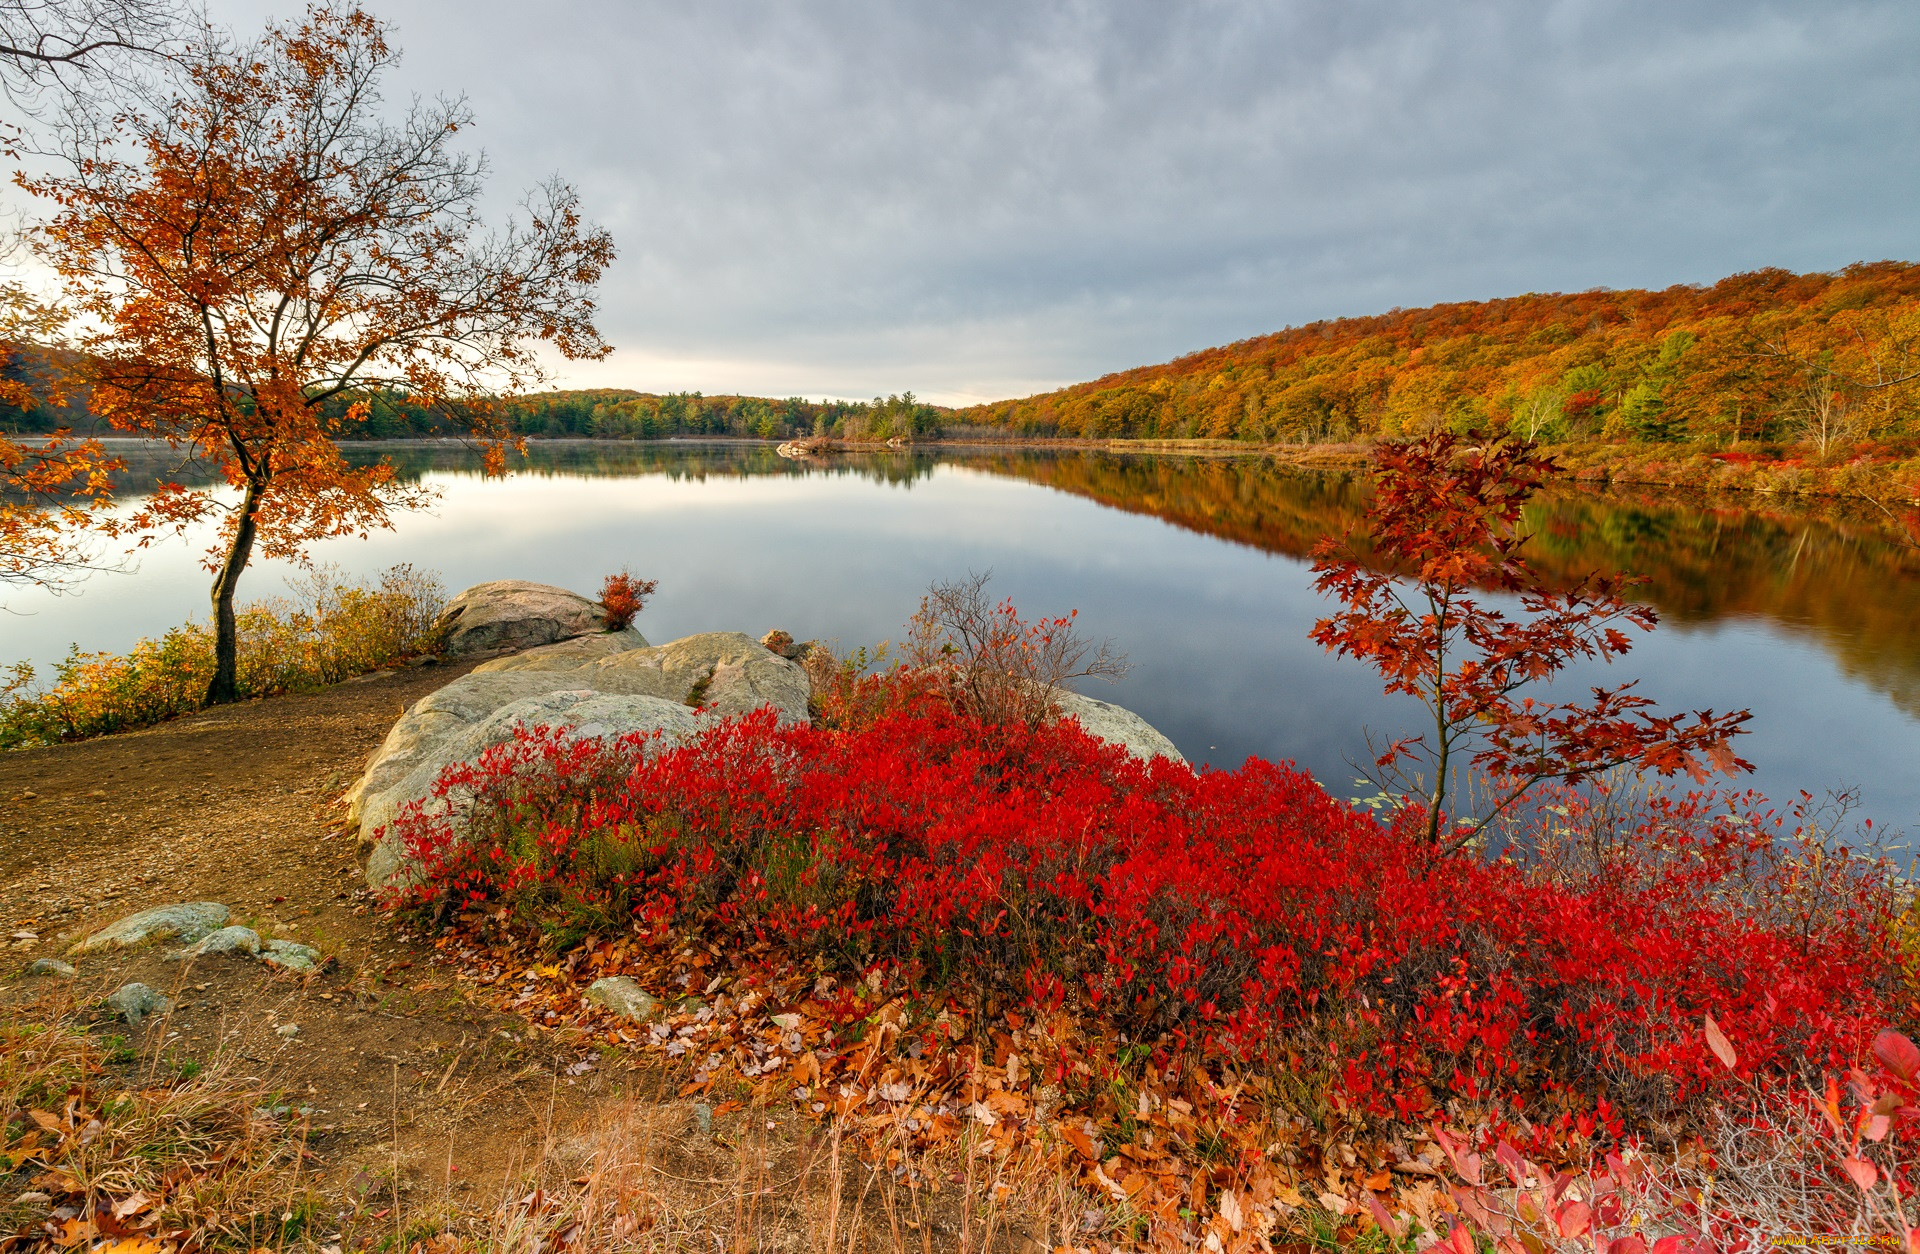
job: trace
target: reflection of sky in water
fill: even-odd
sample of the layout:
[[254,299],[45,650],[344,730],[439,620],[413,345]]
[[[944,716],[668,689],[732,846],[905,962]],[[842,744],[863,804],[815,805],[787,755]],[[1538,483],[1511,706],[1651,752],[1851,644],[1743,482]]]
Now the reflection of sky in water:
[[[1139,710],[1195,760],[1232,767],[1249,755],[1296,760],[1343,792],[1355,774],[1345,760],[1366,754],[1361,729],[1412,729],[1413,705],[1384,697],[1366,667],[1324,655],[1306,635],[1327,604],[1313,593],[1306,565],[1024,483],[946,465],[905,488],[851,475],[730,478],[521,476],[493,481],[439,471],[426,475],[445,495],[433,513],[398,516],[395,531],[317,545],[314,557],[365,574],[404,560],[439,571],[452,591],[491,578],[527,578],[592,592],[604,574],[624,565],[662,585],[639,625],[656,642],[701,630],[786,628],[797,636],[836,639],[845,647],[896,636],[929,580],[992,567],[994,593],[1013,597],[1029,614],[1078,608],[1086,631],[1116,636],[1135,664],[1121,685],[1091,690]],[[1813,639],[1735,619],[1704,627],[1667,627],[1641,641],[1625,666],[1581,672],[1584,683],[1635,678],[1668,708],[1752,708],[1755,719],[1739,750],[1759,767],[1755,784],[1778,798],[1845,785],[1862,787],[1866,813],[1894,826],[1920,828],[1920,726],[1876,690],[1844,676]],[[0,658],[52,663],[75,641],[84,649],[118,650],[205,611],[208,578],[197,563],[202,539],[161,543],[141,556],[139,576],[101,575],[66,598],[7,591],[0,626]],[[246,574],[241,599],[280,592],[288,566],[262,562]]]

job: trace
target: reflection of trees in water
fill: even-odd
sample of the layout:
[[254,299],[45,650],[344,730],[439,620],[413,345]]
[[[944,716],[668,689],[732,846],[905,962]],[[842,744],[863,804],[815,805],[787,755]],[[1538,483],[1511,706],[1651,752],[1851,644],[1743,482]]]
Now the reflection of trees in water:
[[[928,452],[901,451],[843,454],[820,460],[800,460],[780,457],[771,444],[759,443],[668,441],[642,443],[577,441],[530,443],[526,459],[509,458],[514,472],[539,477],[660,475],[673,480],[699,482],[709,478],[782,477],[858,477],[889,486],[909,487],[930,475],[940,459]],[[470,453],[461,460],[434,463],[433,469],[478,474],[477,464]]]
[[[705,479],[762,476],[858,476],[884,485],[908,487],[930,475],[941,459],[933,453],[913,450],[844,454],[821,460],[797,460],[779,457],[773,445],[763,443],[675,441],[654,442],[534,441],[525,458],[509,453],[510,472],[542,478],[661,475],[671,479],[699,482]],[[481,476],[479,446],[455,441],[352,442],[341,445],[346,458],[359,465],[385,458],[402,481],[417,481],[430,473],[472,478]],[[112,441],[111,452],[126,464],[114,480],[118,493],[137,497],[162,480],[195,487],[216,481],[217,470],[153,441]]]
[[[1753,618],[1816,637],[1848,674],[1889,695],[1899,708],[1920,718],[1920,555],[1869,519],[1815,516],[1693,503],[1659,506],[1587,496],[1551,496],[1529,511],[1540,560],[1569,575],[1584,569],[1619,567],[1649,576],[1645,595],[1670,622],[1702,625]],[[1635,521],[1616,524],[1626,514]]]
[[[1842,505],[1796,502],[1791,510],[1767,498],[1686,500],[1653,492],[1545,493],[1527,508],[1534,560],[1550,580],[1564,584],[1592,571],[1625,569],[1649,578],[1643,594],[1671,622],[1697,625],[1752,618],[1817,638],[1848,674],[1889,695],[1902,710],[1920,718],[1920,554],[1892,539],[1879,515]],[[1304,559],[1319,538],[1360,526],[1369,489],[1361,473],[1311,471],[1261,459],[1013,449],[952,449],[840,454],[816,462],[780,458],[769,444],[677,441],[650,443],[535,442],[513,471],[542,477],[659,475],[693,483],[712,478],[849,476],[908,488],[943,463],[1030,482],[1268,552]],[[478,476],[478,452],[454,442],[348,445],[352,457],[388,457],[411,480],[429,472]],[[181,454],[121,442],[114,449],[128,464],[123,490],[136,492],[165,475],[203,484],[212,477],[204,467],[180,467]]]
[[[1901,710],[1920,718],[1920,553],[1894,539],[1879,516],[1844,505],[1816,505],[1802,513],[1758,501],[1739,505],[1634,492],[1590,493],[1552,492],[1535,499],[1526,512],[1533,559],[1550,582],[1564,586],[1593,571],[1626,570],[1648,578],[1641,595],[1671,622],[1695,625],[1754,618],[1818,640],[1846,673],[1889,696]],[[965,459],[965,464],[1044,485],[1127,511],[1152,515],[1182,527],[1283,555],[1304,559],[1319,538],[1361,525],[1368,490],[1360,474],[1309,471],[1256,459],[1214,459],[1096,453],[1034,457],[1011,452]]]

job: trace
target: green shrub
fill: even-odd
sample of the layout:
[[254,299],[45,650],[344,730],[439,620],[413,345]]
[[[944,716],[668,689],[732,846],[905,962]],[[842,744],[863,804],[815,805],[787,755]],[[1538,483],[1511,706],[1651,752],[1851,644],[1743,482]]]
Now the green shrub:
[[[438,576],[401,564],[382,573],[377,584],[344,580],[337,568],[321,567],[291,584],[291,595],[243,607],[238,613],[240,692],[248,698],[321,687],[431,649],[437,644],[433,625],[446,600]],[[77,645],[55,669],[54,683],[44,689],[35,685],[33,668],[16,664],[0,684],[0,748],[71,741],[146,725],[202,708],[213,669],[214,632],[208,623],[187,623],[154,640],[141,640],[128,655],[80,652]]]

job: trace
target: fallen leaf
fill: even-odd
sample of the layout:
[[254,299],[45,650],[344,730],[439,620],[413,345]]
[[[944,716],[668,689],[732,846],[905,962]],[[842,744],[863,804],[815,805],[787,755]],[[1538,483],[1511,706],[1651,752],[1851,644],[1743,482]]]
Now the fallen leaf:
[[1219,1201],[1219,1210],[1221,1215],[1235,1233],[1242,1231],[1244,1226],[1244,1216],[1238,1198],[1232,1189],[1222,1191]]
[[1703,1024],[1705,1036],[1709,1047],[1722,1064],[1731,1071],[1736,1067],[1738,1059],[1733,1047],[1711,1015],[1705,1015]]
[[114,1204],[111,1209],[115,1219],[124,1219],[128,1216],[146,1210],[152,1206],[151,1199],[143,1192],[136,1192]]

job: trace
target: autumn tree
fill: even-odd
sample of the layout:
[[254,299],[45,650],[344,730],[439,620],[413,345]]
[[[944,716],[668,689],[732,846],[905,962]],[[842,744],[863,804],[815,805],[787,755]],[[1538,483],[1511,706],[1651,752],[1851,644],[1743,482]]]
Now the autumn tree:
[[[27,137],[18,123],[39,112],[50,89],[70,93],[116,80],[143,61],[165,58],[191,23],[189,10],[173,0],[0,0],[0,94],[16,116],[0,119],[0,155],[17,164]],[[86,541],[107,516],[114,462],[96,441],[76,439],[63,428],[37,440],[22,440],[0,429],[0,583],[60,589],[94,568],[95,551]],[[22,344],[55,344],[65,318],[18,279],[0,280],[0,367],[13,360]],[[25,410],[62,399],[58,381],[0,377],[0,409]],[[16,241],[10,236],[0,248],[0,266],[12,267]]]
[[389,114],[379,86],[396,59],[384,25],[360,9],[313,5],[298,25],[270,25],[257,44],[232,49],[213,42],[186,61],[181,90],[131,102],[105,124],[71,131],[71,173],[24,181],[55,208],[36,238],[40,253],[64,282],[67,296],[98,328],[82,341],[93,359],[92,406],[117,429],[163,438],[220,466],[227,491],[163,485],[134,522],[152,530],[221,517],[221,540],[209,554],[217,645],[209,702],[235,699],[235,587],[253,554],[295,558],[321,537],[363,534],[427,499],[385,460],[361,465],[344,457],[337,441],[366,424],[369,405],[332,403],[384,389],[477,433],[492,472],[503,468],[504,423],[483,397],[521,390],[542,376],[541,344],[572,360],[610,352],[594,327],[592,290],[614,255],[610,236],[582,220],[576,193],[556,178],[526,197],[523,216],[490,233],[477,211],[486,162],[452,146],[473,119],[463,100],[418,100]]
[[[1554,781],[1577,784],[1620,766],[1666,777],[1751,770],[1729,747],[1749,714],[1696,711],[1690,720],[1650,713],[1653,701],[1634,692],[1635,682],[1590,689],[1590,699],[1558,702],[1531,695],[1581,659],[1613,660],[1633,646],[1624,628],[1652,631],[1656,612],[1624,597],[1636,580],[1623,575],[1593,575],[1568,590],[1547,589],[1525,559],[1520,511],[1552,469],[1550,460],[1518,442],[1471,443],[1446,431],[1380,447],[1375,450],[1376,494],[1369,512],[1368,553],[1355,540],[1324,539],[1314,551],[1317,590],[1340,601],[1340,612],[1315,624],[1311,637],[1330,651],[1368,661],[1382,674],[1387,692],[1413,696],[1425,706],[1428,729],[1389,743],[1375,758],[1384,783],[1420,798],[1426,841],[1443,852],[1458,850],[1537,786]],[[1470,765],[1480,786],[1478,813],[1449,812],[1457,779]],[[1483,593],[1517,599],[1516,613],[1482,602]]]

